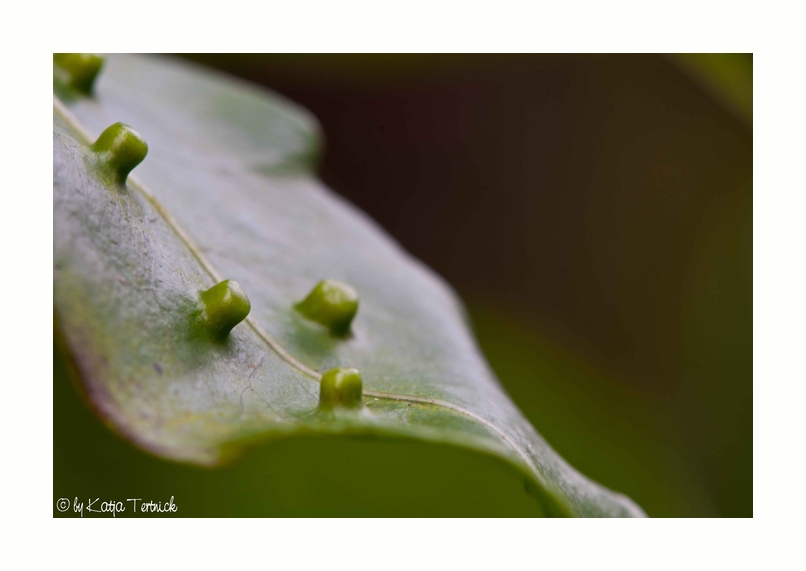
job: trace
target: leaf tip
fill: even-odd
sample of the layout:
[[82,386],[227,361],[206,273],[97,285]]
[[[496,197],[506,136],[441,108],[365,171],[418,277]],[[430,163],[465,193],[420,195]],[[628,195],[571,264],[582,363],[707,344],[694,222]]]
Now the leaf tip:
[[130,172],[143,161],[148,151],[148,145],[139,133],[127,125],[119,122],[112,125],[105,130],[91,147],[92,152],[97,156],[101,163],[105,165],[118,183],[124,184]]
[[200,322],[204,331],[215,339],[224,339],[232,329],[246,318],[251,309],[251,303],[242,288],[237,282],[230,280],[225,280],[200,293],[202,307]]
[[351,324],[358,310],[359,300],[356,290],[347,284],[331,279],[326,279],[319,282],[313,289],[306,298],[294,306],[303,316],[328,328],[331,333],[336,336],[344,336],[349,332]]
[[98,54],[90,53],[53,53],[54,75],[70,87],[87,95],[91,94],[95,82],[104,62],[104,58]]
[[337,407],[352,409],[360,408],[362,404],[362,379],[358,370],[353,368],[345,368],[337,367],[329,370],[322,375],[320,386],[320,397],[319,406],[321,410],[331,410]]

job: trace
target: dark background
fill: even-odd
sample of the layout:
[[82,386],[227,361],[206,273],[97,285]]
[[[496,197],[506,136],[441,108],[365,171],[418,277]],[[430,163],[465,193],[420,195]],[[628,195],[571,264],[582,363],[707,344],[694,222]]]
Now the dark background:
[[412,253],[445,277],[467,303],[482,347],[503,384],[535,426],[564,457],[587,475],[634,498],[651,515],[752,516],[752,55],[677,56],[639,55],[195,55],[186,57],[261,84],[309,108],[322,123],[326,141],[319,174],[329,186],[368,213]]

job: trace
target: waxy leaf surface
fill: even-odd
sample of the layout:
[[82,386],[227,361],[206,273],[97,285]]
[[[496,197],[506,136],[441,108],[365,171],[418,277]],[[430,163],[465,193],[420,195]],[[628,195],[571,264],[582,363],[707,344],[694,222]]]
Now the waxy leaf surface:
[[[212,467],[237,458],[252,446],[290,435],[318,434],[440,442],[498,458],[521,476],[546,515],[601,516],[643,516],[633,502],[586,479],[561,459],[537,433],[506,395],[479,352],[457,297],[439,277],[410,256],[365,215],[327,189],[312,173],[321,138],[317,121],[304,110],[275,95],[222,76],[170,60],[131,56],[108,56],[90,97],[54,82],[54,300],[59,339],[70,354],[88,401],[109,426],[144,450],[168,459]],[[148,154],[123,185],[100,175],[89,146],[105,128],[119,121],[134,128],[148,144]],[[194,325],[201,292],[226,279],[237,282],[251,301],[250,315],[221,340],[199,335]],[[347,335],[336,335],[294,308],[323,279],[337,280],[355,288],[361,303]],[[320,375],[335,366],[359,369],[363,382],[363,407],[358,410],[319,410]]]

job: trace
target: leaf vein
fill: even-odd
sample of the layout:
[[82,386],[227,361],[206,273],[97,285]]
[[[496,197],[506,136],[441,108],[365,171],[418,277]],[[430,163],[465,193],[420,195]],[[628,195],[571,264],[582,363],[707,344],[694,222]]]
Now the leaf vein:
[[[513,449],[524,463],[543,484],[548,484],[526,451],[515,439],[489,420],[463,407],[443,400],[366,390],[365,395],[381,399],[430,405],[448,409],[466,416],[488,428],[500,437],[507,445]],[[127,183],[141,194],[161,216],[213,281],[217,283],[224,280],[176,220],[141,181],[134,174],[130,174]],[[316,382],[321,380],[322,375],[299,361],[286,351],[258,322],[253,316],[249,315],[245,320],[263,342],[288,364]],[[95,141],[92,136],[59,98],[54,95],[54,110],[59,117],[79,137],[81,144],[90,145]],[[251,387],[251,380],[247,388]]]

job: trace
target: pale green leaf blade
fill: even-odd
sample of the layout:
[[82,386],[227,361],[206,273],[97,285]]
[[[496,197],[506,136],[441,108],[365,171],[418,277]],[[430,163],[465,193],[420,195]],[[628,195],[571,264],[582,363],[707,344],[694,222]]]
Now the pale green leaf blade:
[[[59,329],[80,373],[89,401],[112,427],[143,448],[169,459],[213,466],[238,455],[248,446],[287,435],[313,433],[400,437],[447,443],[494,455],[525,474],[548,514],[594,516],[644,515],[630,500],[592,483],[566,464],[542,439],[508,398],[487,366],[467,326],[461,304],[443,280],[408,255],[361,212],[331,193],[309,171],[318,147],[318,126],[312,116],[278,97],[172,61],[129,56],[110,56],[91,96],[54,100],[54,300]],[[248,322],[237,325],[224,344],[194,337],[189,325],[198,292],[225,278],[239,282],[252,302]],[[150,151],[125,188],[113,188],[98,177],[86,147],[108,124],[125,122],[143,134]],[[340,339],[293,308],[324,277],[350,283],[360,294],[360,307],[349,337]],[[364,382],[364,410],[359,414],[317,414],[319,374],[336,365],[360,369]]]

